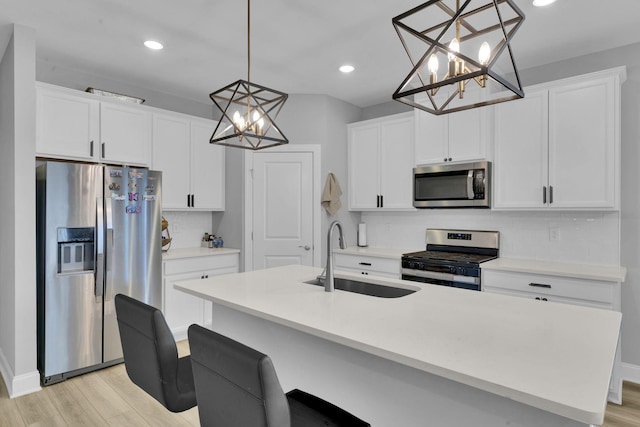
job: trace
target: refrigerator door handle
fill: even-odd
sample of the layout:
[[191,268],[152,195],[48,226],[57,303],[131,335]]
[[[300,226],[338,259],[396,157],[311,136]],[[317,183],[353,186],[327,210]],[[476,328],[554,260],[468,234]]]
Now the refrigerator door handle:
[[104,270],[105,266],[104,261],[104,215],[102,198],[98,197],[96,200],[96,254],[95,277],[95,287],[94,292],[96,297],[102,297],[104,288]]
[[112,206],[112,202],[111,198],[107,197],[105,199],[105,210],[106,230],[105,228],[106,245],[105,254],[106,252],[105,271],[106,269],[105,292],[104,298],[106,302],[112,298],[109,285],[110,281],[108,276],[110,271],[112,270],[111,266],[113,257],[112,250],[113,252],[113,227]]

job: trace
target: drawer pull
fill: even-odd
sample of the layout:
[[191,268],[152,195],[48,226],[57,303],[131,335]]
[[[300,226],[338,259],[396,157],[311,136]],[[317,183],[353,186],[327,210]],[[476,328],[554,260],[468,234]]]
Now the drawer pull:
[[373,264],[366,262],[359,262],[359,265],[367,266],[371,266]]
[[544,288],[550,289],[551,287],[551,285],[547,284],[543,284],[531,282],[530,284],[529,282],[529,286],[533,287]]

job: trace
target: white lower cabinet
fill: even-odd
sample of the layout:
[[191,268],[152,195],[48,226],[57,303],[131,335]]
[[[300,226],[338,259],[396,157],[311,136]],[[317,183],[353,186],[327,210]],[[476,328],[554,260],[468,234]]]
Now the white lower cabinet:
[[[561,276],[549,274],[536,274],[511,271],[491,270],[482,268],[482,291],[533,299],[542,303],[553,302],[584,306],[617,311],[621,311],[621,283],[617,281],[596,280]],[[609,400],[616,403],[621,403],[622,383],[619,372],[621,363],[620,344],[619,339],[609,391]]]
[[620,283],[585,279],[580,279],[548,275],[503,271],[482,270],[483,291],[506,294],[544,301],[562,302],[572,304],[615,310],[619,310],[619,287]]
[[237,273],[239,269],[239,253],[190,258],[174,259],[163,261],[163,312],[167,322],[176,340],[186,339],[188,327],[192,324],[211,325],[212,318],[211,303],[199,298],[175,289],[174,284],[181,281],[203,279],[224,274]]
[[334,253],[334,259],[335,269],[342,271],[364,275],[370,275],[388,277],[399,279],[401,277],[400,270],[401,261],[397,258],[387,258],[350,254]]

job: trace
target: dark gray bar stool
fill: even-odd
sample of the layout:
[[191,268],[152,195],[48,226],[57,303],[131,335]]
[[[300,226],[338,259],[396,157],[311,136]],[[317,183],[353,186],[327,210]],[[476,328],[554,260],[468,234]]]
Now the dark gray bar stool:
[[317,397],[296,389],[285,395],[281,387],[272,362],[268,356],[229,338],[197,325],[191,325],[188,331],[193,373],[198,401],[198,408],[201,426],[250,427],[347,427],[365,427],[370,425],[338,407]]
[[171,332],[160,310],[123,294],[117,294],[115,298],[116,313],[124,357],[124,361],[127,373],[132,382],[137,385],[172,412],[181,412],[196,406],[196,397],[191,366],[190,356],[179,358],[175,341]]

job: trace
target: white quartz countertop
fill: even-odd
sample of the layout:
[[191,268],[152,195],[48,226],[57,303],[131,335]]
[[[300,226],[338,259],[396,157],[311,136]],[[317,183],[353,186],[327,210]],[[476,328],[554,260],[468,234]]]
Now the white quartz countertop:
[[481,264],[482,270],[497,270],[550,275],[616,282],[624,282],[626,277],[626,268],[619,266],[604,266],[588,264],[579,264],[527,259],[505,258],[498,258]]
[[399,261],[403,253],[407,253],[414,252],[425,249],[416,249],[412,250],[406,249],[401,249],[378,247],[361,247],[355,246],[353,247],[349,247],[345,249],[334,249],[334,253],[338,254],[341,253],[352,255],[357,255],[373,257],[386,258],[397,258]]
[[240,249],[226,248],[213,248],[195,247],[190,248],[181,248],[171,249],[168,251],[163,253],[162,256],[163,260],[179,259],[210,256],[214,256],[228,254],[240,253]]
[[[177,289],[267,320],[440,376],[581,422],[599,425],[603,420],[621,320],[619,312],[556,303],[540,304],[533,300],[438,286],[421,286],[414,282],[368,276],[367,281],[420,290],[410,295],[391,299],[373,297],[342,291],[328,293],[321,287],[300,283],[318,276],[322,269],[302,266],[288,266],[176,283]],[[361,276],[339,273],[335,275],[357,279]]]

